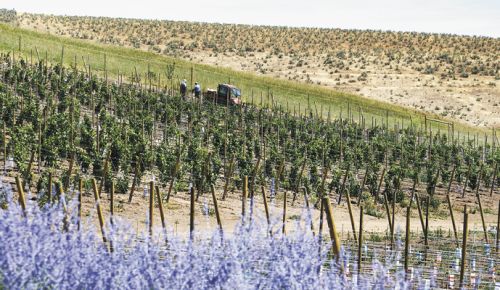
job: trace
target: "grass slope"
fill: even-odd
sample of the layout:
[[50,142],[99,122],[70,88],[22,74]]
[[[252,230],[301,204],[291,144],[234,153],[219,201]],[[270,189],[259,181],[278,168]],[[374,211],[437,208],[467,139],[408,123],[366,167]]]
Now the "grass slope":
[[[345,118],[349,106],[354,116],[354,120],[358,120],[358,112],[362,110],[367,125],[371,124],[371,119],[376,118],[379,125],[388,115],[390,125],[403,121],[407,126],[412,119],[413,124],[421,124],[424,119],[424,114],[417,111],[351,94],[339,92],[315,85],[303,84],[291,81],[277,79],[234,70],[189,62],[139,50],[97,44],[85,41],[61,37],[13,27],[8,25],[0,24],[0,52],[14,52],[16,56],[22,55],[34,61],[38,58],[45,59],[52,63],[60,63],[64,46],[63,64],[73,66],[76,60],[78,68],[83,70],[84,59],[87,66],[91,67],[93,73],[103,74],[105,67],[104,59],[106,58],[106,70],[110,78],[116,77],[120,73],[130,80],[135,70],[144,76],[148,70],[161,75],[162,86],[167,85],[165,72],[167,65],[175,62],[174,87],[177,88],[178,80],[184,78],[190,81],[191,67],[194,72],[193,80],[201,83],[204,88],[210,87],[215,88],[217,83],[230,81],[241,88],[246,101],[250,101],[253,93],[255,103],[260,103],[261,95],[264,103],[269,103],[271,94],[276,102],[292,111],[300,106],[302,113],[309,105],[314,113],[318,112],[326,117],[330,109],[333,117],[338,116],[342,113]],[[455,130],[460,131],[484,132],[480,129],[461,124],[455,124]],[[439,126],[446,131],[441,124],[433,123],[434,128]],[[435,115],[426,115],[430,118],[442,119]]]

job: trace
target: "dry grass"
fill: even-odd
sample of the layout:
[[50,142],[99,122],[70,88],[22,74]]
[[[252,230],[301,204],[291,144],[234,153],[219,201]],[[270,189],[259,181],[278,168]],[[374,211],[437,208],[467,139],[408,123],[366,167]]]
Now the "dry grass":
[[332,88],[338,91],[359,95],[452,119],[470,125],[484,127],[498,127],[500,123],[500,98],[498,50],[500,41],[494,38],[415,33],[402,33],[375,31],[274,27],[128,19],[52,16],[28,14],[21,14],[18,19],[20,26],[54,34],[143,50],[205,64],[230,68],[283,79]]

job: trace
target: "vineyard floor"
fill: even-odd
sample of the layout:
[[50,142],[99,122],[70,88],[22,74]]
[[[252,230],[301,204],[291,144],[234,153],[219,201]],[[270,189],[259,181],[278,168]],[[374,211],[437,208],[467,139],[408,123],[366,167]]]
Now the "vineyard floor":
[[[185,192],[176,194],[166,206],[165,204],[167,222],[174,232],[182,236],[188,237],[189,229],[189,194]],[[124,206],[117,210],[118,216],[135,222],[139,229],[146,226],[146,220],[148,205],[148,199],[143,197],[143,192],[137,192],[132,203],[128,204],[128,195],[117,195],[117,203]],[[224,232],[231,232],[240,221],[241,213],[241,193],[236,193],[224,201],[218,200]],[[197,207],[195,227],[197,232],[211,233],[217,228],[217,223],[213,209],[211,198],[208,194],[204,197],[200,197]],[[344,203],[342,206],[333,205],[335,222],[338,230],[342,233],[343,237],[347,238],[347,232],[351,232],[351,226],[347,207]],[[381,233],[387,231],[387,220],[385,216],[379,218],[365,215],[364,226],[369,232]],[[287,205],[287,229],[292,231],[296,224],[295,222],[303,212],[303,203],[298,203],[294,206]],[[432,231],[440,228],[447,232],[452,229],[451,221],[444,217],[439,218],[433,217],[428,222]],[[275,230],[279,231],[283,207],[282,197],[279,196],[270,210],[272,217],[279,223],[275,226]],[[93,196],[87,195],[84,199],[84,214],[95,216],[95,209]],[[482,231],[481,218],[478,212],[469,216],[469,222],[472,230]],[[411,227],[413,231],[422,231],[416,208],[412,213]],[[255,199],[255,214],[264,219],[264,206],[260,196]],[[396,229],[405,230],[405,219],[402,208],[396,215]],[[486,224],[495,225],[497,217],[496,211],[485,215]],[[312,213],[316,233],[319,226],[319,210],[313,208]],[[208,217],[203,215],[203,202],[205,198],[211,211]],[[359,221],[359,209],[353,205],[356,227]],[[155,226],[160,227],[161,223],[157,207],[156,209]],[[461,227],[462,215],[457,210],[454,215]],[[102,203],[108,216],[109,201],[105,199]],[[325,235],[329,234],[326,220],[323,230]],[[219,193],[218,198],[223,194]],[[249,207],[250,199],[247,204]]]
[[[147,228],[147,218],[149,197],[143,195],[149,189],[145,183],[136,189],[131,203],[128,202],[128,194],[115,194],[115,216],[135,226],[136,233],[144,232]],[[165,216],[169,232],[179,238],[183,239],[189,237],[189,225],[190,195],[186,192],[179,192],[171,197],[169,203],[164,205]],[[234,192],[229,194],[227,200],[221,200],[222,192],[216,191],[223,228],[225,233],[231,234],[241,220],[241,192]],[[211,195],[207,193],[196,202],[195,221],[195,228],[198,235],[206,238],[218,228]],[[457,227],[460,231],[463,218],[460,208],[465,204],[472,210],[469,216],[469,227],[471,231],[482,233],[481,218],[476,205],[476,200],[473,193],[468,192],[464,199],[460,198],[461,194],[452,192],[454,203],[454,211]],[[429,220],[430,231],[443,231],[445,235],[452,234],[453,229],[447,206],[443,202],[438,210],[430,213]],[[334,217],[336,226],[342,239],[352,238],[352,231],[347,204],[338,205],[332,201]],[[306,214],[303,200],[303,196],[298,196],[295,204],[291,207],[291,200],[293,193],[288,192],[286,232],[294,231],[297,227],[297,220]],[[93,192],[84,192],[82,199],[82,217],[87,226],[91,226],[97,230],[99,226]],[[385,214],[380,217],[370,216],[365,213],[364,222],[364,230],[369,239],[370,234],[377,236],[384,235],[388,230],[387,222]],[[482,195],[482,201],[485,212],[485,221],[488,227],[496,224],[497,217],[496,206],[498,202],[494,195],[491,199],[485,190]],[[283,210],[283,193],[279,193],[275,200],[269,203],[270,213],[274,231],[280,232]],[[406,217],[406,210],[397,205],[395,217],[396,223],[395,229],[404,232]],[[264,205],[260,194],[254,198],[254,215],[261,220],[265,219]],[[417,209],[415,206],[411,216],[411,229],[414,233],[423,235]],[[103,193],[100,204],[106,219],[110,217],[110,201],[107,193]],[[320,216],[320,211],[311,206],[311,212],[314,225],[314,232],[318,232]],[[161,226],[158,204],[155,205],[154,227],[159,231]],[[359,219],[359,209],[354,203],[352,207],[357,232]],[[15,186],[15,177],[5,177],[14,190]],[[328,228],[325,223],[323,230],[323,235],[328,235]],[[436,193],[441,197],[445,192],[441,189],[437,189]],[[250,208],[250,199],[248,199],[246,208]],[[477,239],[481,239],[482,235],[478,234]],[[301,227],[305,227],[302,222]]]
[[[176,195],[170,200],[169,204],[165,205],[167,222],[175,234],[187,238],[189,234],[189,205],[190,201],[188,193],[184,192]],[[117,215],[134,223],[140,231],[145,229],[147,220],[147,214],[148,198],[143,198],[143,190],[136,192],[133,202],[129,204],[127,195],[117,195],[116,202],[118,208],[116,209]],[[241,193],[235,193],[224,201],[219,199],[218,203],[224,230],[224,232],[231,233],[240,221],[241,213]],[[210,233],[217,229],[216,217],[213,213],[213,204],[207,192],[207,197],[200,197],[195,215],[195,227],[197,233]],[[343,237],[347,239],[347,232],[352,232],[347,206],[344,204],[340,206],[333,205],[336,226]],[[369,216],[365,214],[364,227],[368,232],[381,233],[387,231],[387,221],[385,216],[380,218]],[[287,205],[287,220],[286,229],[291,230],[296,227],[296,221],[304,211],[303,203],[298,203],[294,206]],[[431,231],[441,229],[446,232],[453,231],[451,221],[447,215],[443,217],[431,216],[429,223]],[[283,205],[282,197],[279,195],[274,205],[270,205],[270,211],[272,218],[277,220],[273,230],[280,231]],[[95,202],[93,196],[89,194],[83,198],[83,216],[92,216],[96,223]],[[480,213],[469,214],[469,223],[472,231],[482,231]],[[396,228],[404,232],[405,224],[404,209],[399,209],[396,215]],[[412,213],[411,226],[412,231],[422,232],[416,208]],[[264,206],[260,196],[255,199],[255,215],[264,218]],[[491,214],[485,214],[485,222],[490,225],[495,225],[497,216],[494,210]],[[316,233],[319,226],[319,210],[313,209],[312,213]],[[107,216],[109,216],[109,202],[105,197],[101,203]],[[156,208],[154,224],[159,228],[161,224],[158,208]],[[358,206],[353,206],[356,226],[358,226],[359,212]],[[208,204],[209,210],[209,216],[203,214],[203,205],[205,200]],[[455,216],[460,227],[463,219],[462,214],[456,211]],[[325,221],[323,234],[328,236],[328,228]],[[217,196],[219,197],[223,194],[219,192]],[[247,204],[249,207],[250,199]]]

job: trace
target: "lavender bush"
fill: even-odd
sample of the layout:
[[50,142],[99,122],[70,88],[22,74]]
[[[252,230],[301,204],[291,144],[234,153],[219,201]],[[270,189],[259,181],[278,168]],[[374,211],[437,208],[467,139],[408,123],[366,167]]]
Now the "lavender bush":
[[[407,287],[402,275],[389,275],[385,266],[377,263],[373,264],[374,270],[371,275],[353,279],[352,274],[346,275],[329,255],[329,245],[318,247],[318,241],[308,230],[301,230],[286,236],[276,234],[270,237],[267,226],[262,226],[257,218],[236,229],[234,234],[223,237],[217,231],[210,237],[202,238],[198,235],[194,241],[171,238],[165,242],[167,236],[162,235],[151,238],[146,234],[139,236],[131,231],[126,221],[115,220],[113,228],[108,224],[106,235],[112,246],[112,252],[103,242],[100,232],[88,229],[80,231],[76,230],[76,217],[69,214],[69,230],[63,231],[65,216],[61,204],[40,208],[34,203],[29,203],[25,218],[21,209],[11,199],[11,190],[4,185],[0,189],[0,194],[5,197],[8,209],[0,209],[0,288],[13,289],[160,289],[340,289],[359,288],[382,289],[389,287],[403,289]],[[68,210],[75,213],[74,206],[70,201]],[[349,260],[345,250],[342,264]],[[91,221],[87,221],[89,227],[95,224]]]

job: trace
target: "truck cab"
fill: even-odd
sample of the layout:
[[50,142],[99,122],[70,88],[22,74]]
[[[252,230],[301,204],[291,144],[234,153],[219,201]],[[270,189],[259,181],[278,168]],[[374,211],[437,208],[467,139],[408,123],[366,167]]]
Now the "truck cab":
[[241,90],[233,85],[227,84],[219,84],[216,91],[209,88],[206,93],[206,99],[216,102],[220,104],[229,105],[241,105]]

